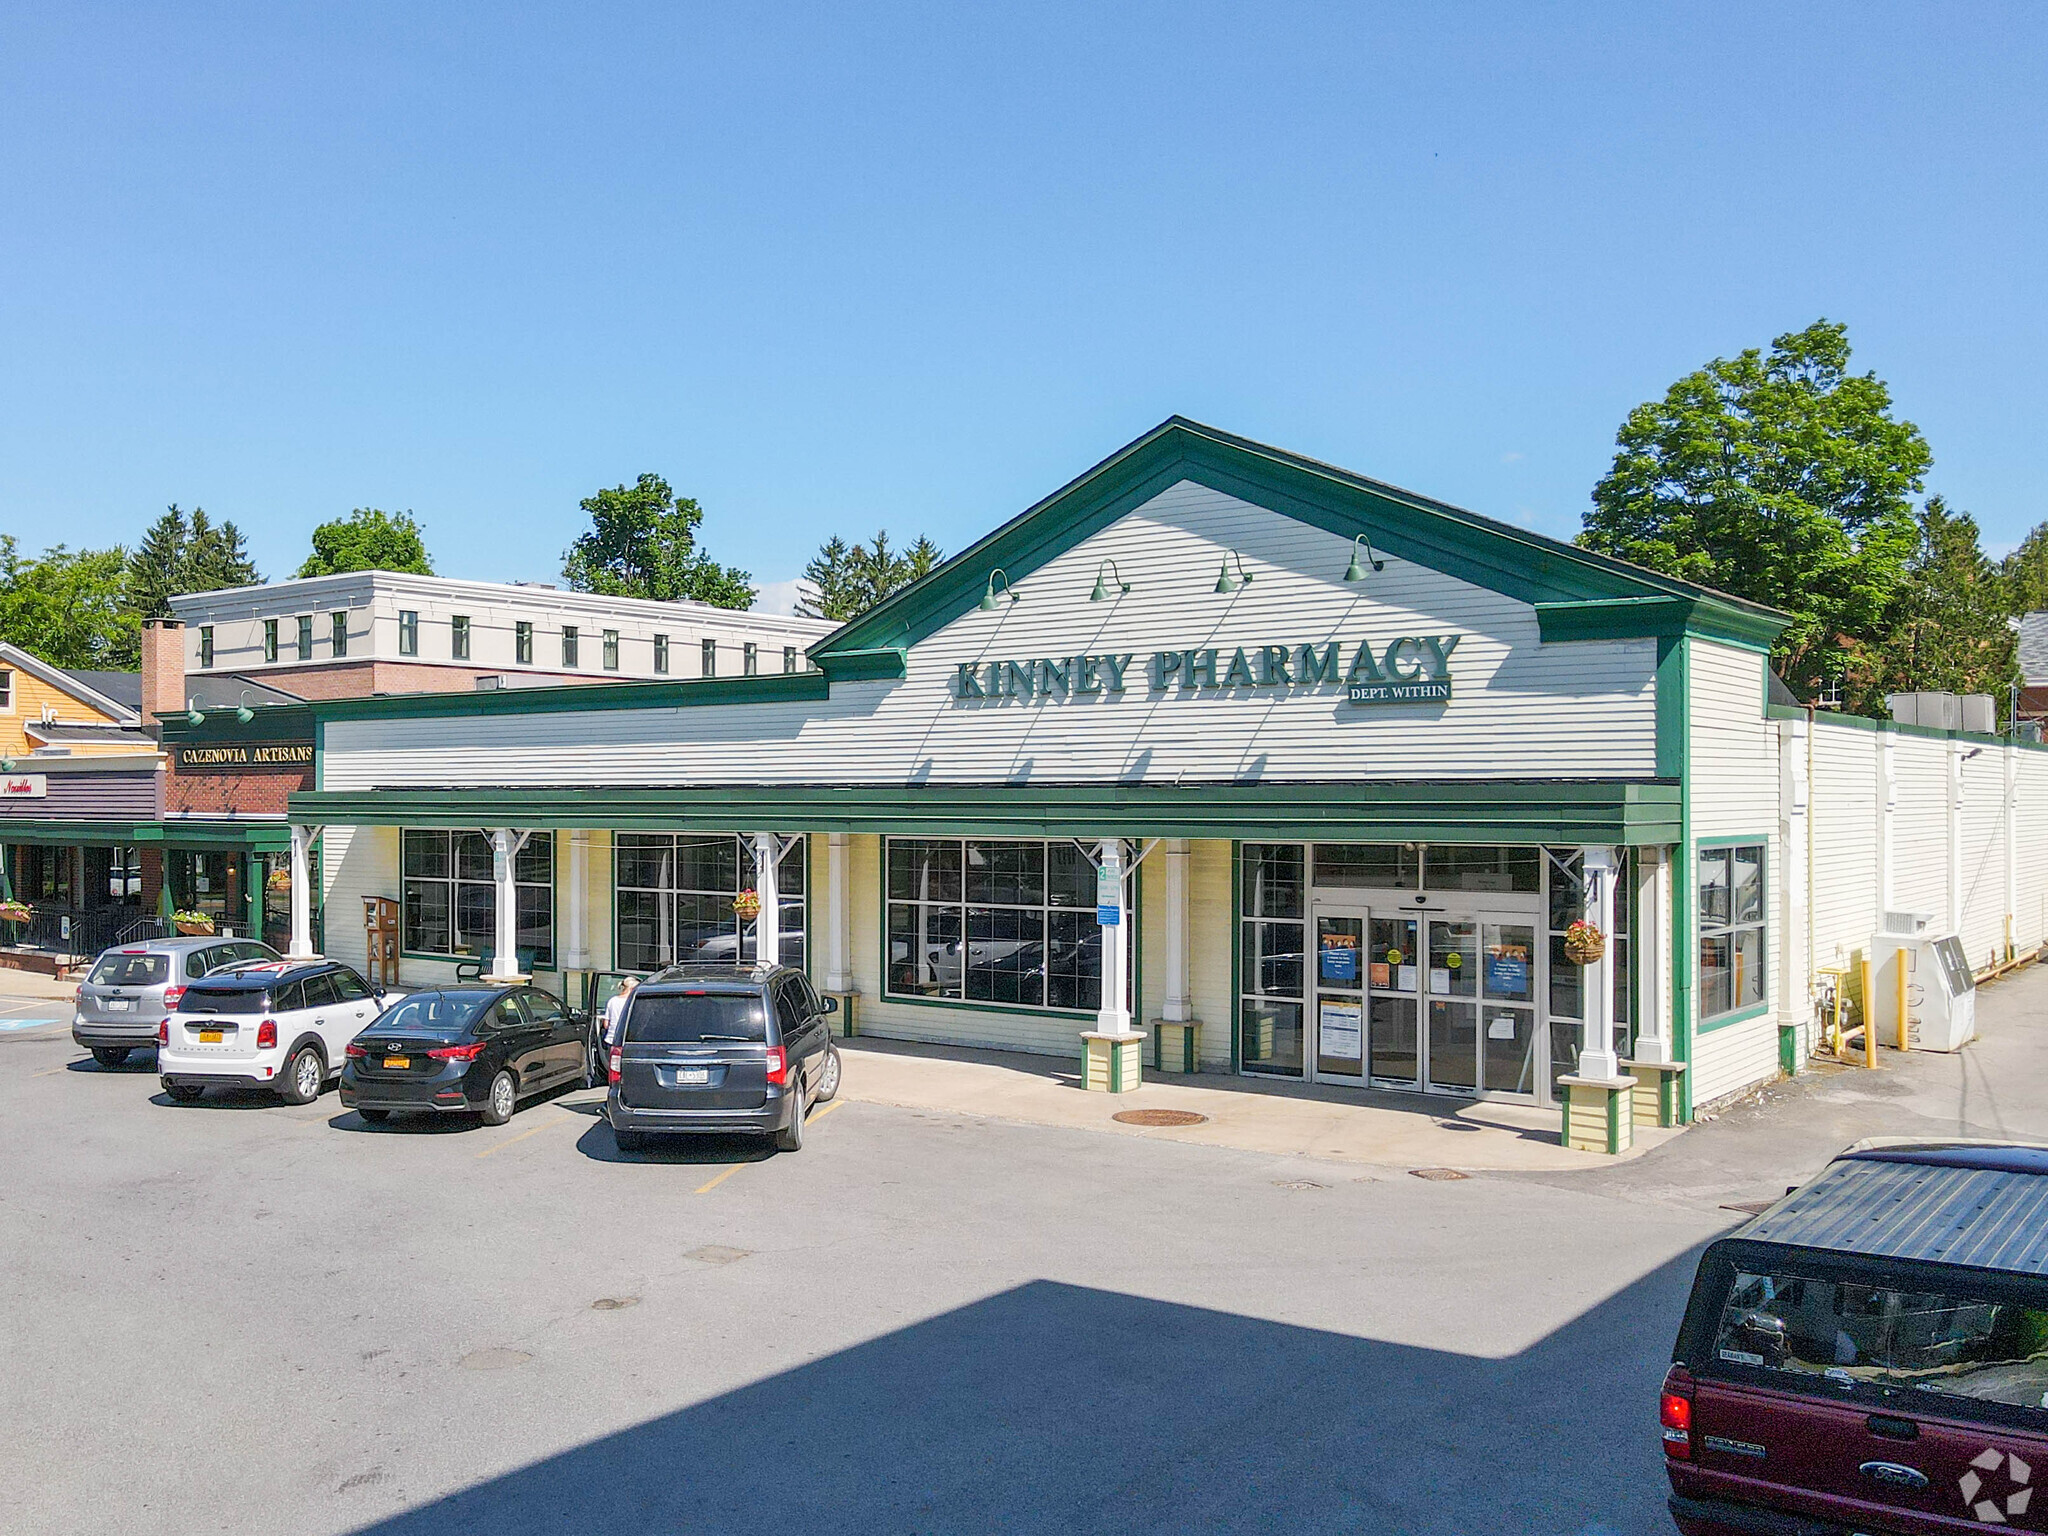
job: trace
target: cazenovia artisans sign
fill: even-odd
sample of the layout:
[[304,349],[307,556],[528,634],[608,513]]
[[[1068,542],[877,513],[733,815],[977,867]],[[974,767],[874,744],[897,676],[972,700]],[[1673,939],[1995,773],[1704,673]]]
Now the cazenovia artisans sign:
[[949,690],[957,701],[1119,696],[1143,682],[1147,692],[1220,693],[1235,689],[1341,686],[1352,703],[1429,703],[1449,700],[1452,689],[1451,657],[1462,637],[1456,635],[1399,636],[1383,643],[1361,641],[1347,648],[1344,642],[1156,651],[1140,665],[1137,653],[1111,653],[959,664]]
[[314,759],[314,745],[310,742],[256,744],[246,743],[195,745],[178,745],[175,749],[176,766],[180,769],[206,769],[227,770],[311,765]]

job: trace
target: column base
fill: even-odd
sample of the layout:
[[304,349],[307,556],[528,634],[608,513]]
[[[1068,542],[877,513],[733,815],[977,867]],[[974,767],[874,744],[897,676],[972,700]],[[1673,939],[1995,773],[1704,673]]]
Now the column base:
[[1624,1058],[1621,1064],[1624,1071],[1636,1080],[1639,1086],[1633,1097],[1635,1123],[1647,1127],[1671,1127],[1680,1123],[1680,1084],[1688,1066],[1684,1063]]
[[857,1013],[859,994],[852,991],[832,991],[821,994],[838,1002],[837,1011],[830,1016],[831,1031],[840,1038],[854,1038],[858,1033],[858,1022]]
[[1083,1031],[1082,1086],[1085,1090],[1118,1093],[1134,1091],[1142,1084],[1142,1051],[1146,1037],[1143,1033],[1113,1034]]
[[1571,1074],[1558,1076],[1556,1084],[1566,1092],[1561,1143],[1575,1150],[1614,1155],[1632,1148],[1634,1121],[1633,1099],[1637,1083],[1633,1077],[1586,1078]]
[[1199,1037],[1202,1025],[1199,1019],[1177,1020],[1158,1019],[1151,1021],[1154,1048],[1153,1067],[1163,1073],[1193,1074],[1200,1072]]

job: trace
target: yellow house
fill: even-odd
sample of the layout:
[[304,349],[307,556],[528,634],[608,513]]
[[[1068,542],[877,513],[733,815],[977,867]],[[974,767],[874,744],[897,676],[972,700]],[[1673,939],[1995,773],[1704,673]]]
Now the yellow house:
[[147,742],[140,728],[140,673],[71,671],[51,665],[19,647],[0,640],[0,759],[12,760],[36,753],[71,755],[132,753]]

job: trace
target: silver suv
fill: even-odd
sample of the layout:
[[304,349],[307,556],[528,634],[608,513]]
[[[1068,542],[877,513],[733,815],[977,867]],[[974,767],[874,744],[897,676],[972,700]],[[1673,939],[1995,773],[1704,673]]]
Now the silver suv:
[[270,947],[255,940],[208,937],[179,937],[118,946],[102,953],[78,989],[73,1039],[90,1050],[101,1068],[119,1067],[133,1050],[155,1048],[160,1024],[174,1012],[186,984],[239,963],[279,959]]

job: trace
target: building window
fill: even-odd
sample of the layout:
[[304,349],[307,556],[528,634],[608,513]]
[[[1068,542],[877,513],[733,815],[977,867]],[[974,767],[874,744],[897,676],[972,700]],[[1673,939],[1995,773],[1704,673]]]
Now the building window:
[[298,660],[310,662],[313,658],[313,619],[311,615],[303,615],[296,618],[296,654]]
[[210,625],[199,627],[199,666],[203,669],[211,668],[214,663],[214,628]]
[[704,639],[701,644],[702,667],[701,674],[705,678],[716,677],[717,659],[717,642],[713,639]]
[[279,620],[272,618],[263,621],[263,660],[268,663],[277,662],[279,654]]
[[653,636],[654,671],[658,674],[666,674],[670,671],[668,635],[658,633]]
[[515,662],[520,665],[531,665],[533,661],[534,645],[534,627],[532,622],[521,622],[515,623]]
[[[618,965],[623,970],[647,972],[678,962],[738,963],[756,960],[756,925],[737,916],[733,902],[741,890],[758,888],[751,839],[730,835],[620,833],[615,838],[615,927]],[[799,837],[777,865],[781,963],[801,968],[806,965],[805,909],[806,843]]]
[[398,640],[399,655],[415,657],[418,653],[418,612],[411,610],[400,610],[399,615]]
[[579,648],[579,632],[577,626],[564,626],[561,632],[561,664],[566,667],[574,667],[578,666]]
[[5,669],[0,669],[0,710],[11,710],[13,706],[12,689],[12,671]]
[[602,656],[603,668],[607,670],[618,670],[620,665],[620,635],[618,631],[608,629],[602,632]]
[[886,844],[887,922],[885,990],[894,996],[979,1002],[1013,1007],[1095,1011],[1101,1004],[1102,931],[1095,921],[1096,872],[1091,861],[1072,840],[1016,841],[890,838]]
[[798,649],[792,645],[783,648],[783,670],[785,674],[797,672],[798,668]]
[[1701,849],[1698,856],[1699,1012],[1701,1024],[1762,1006],[1766,996],[1766,908],[1764,846],[1759,844]]
[[345,657],[348,653],[348,615],[346,611],[336,611],[331,616],[331,647],[333,656],[337,658]]
[[471,656],[471,643],[470,620],[468,616],[456,615],[451,618],[451,657],[456,660],[469,660]]
[[754,643],[748,642],[743,644],[743,675],[753,676],[758,674],[758,646]]
[[[425,956],[480,957],[495,947],[496,899],[491,840],[481,832],[403,831],[402,943],[405,951]],[[516,857],[514,869],[517,910],[517,943],[520,951],[532,951],[531,965],[539,970],[553,968],[553,834],[536,831]]]

